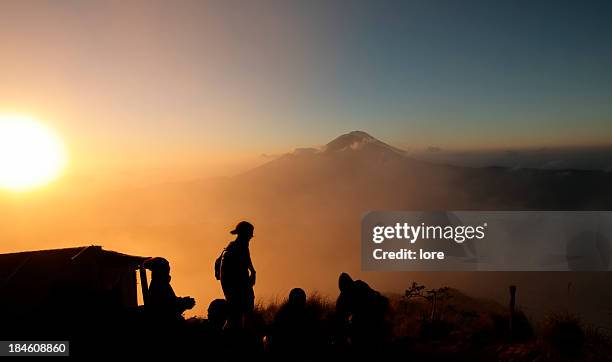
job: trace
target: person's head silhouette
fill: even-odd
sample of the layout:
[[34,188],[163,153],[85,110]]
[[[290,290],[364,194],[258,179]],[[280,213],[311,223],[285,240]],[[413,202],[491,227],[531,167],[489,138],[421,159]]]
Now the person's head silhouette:
[[338,283],[340,291],[343,292],[343,291],[347,291],[350,289],[354,282],[352,278],[346,273],[345,274],[344,272],[340,274]]
[[236,225],[235,229],[230,232],[232,234],[237,235],[237,239],[236,240],[248,241],[253,237],[254,233],[254,226],[250,223],[246,221],[241,221]]
[[152,279],[160,281],[165,280],[169,282],[170,280],[170,267],[169,263],[165,258],[159,257],[155,257],[147,259],[143,262],[143,266],[147,269],[151,270]]
[[293,307],[296,308],[302,308],[305,306],[306,302],[306,294],[304,290],[300,288],[295,288],[290,291],[288,300],[288,304]]
[[221,329],[224,325],[227,319],[228,309],[227,302],[223,299],[215,299],[209,304],[208,311],[208,319],[212,325],[216,328]]

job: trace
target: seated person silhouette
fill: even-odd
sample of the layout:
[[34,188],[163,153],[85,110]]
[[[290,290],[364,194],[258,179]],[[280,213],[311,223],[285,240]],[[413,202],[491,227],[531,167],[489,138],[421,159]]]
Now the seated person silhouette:
[[165,259],[160,257],[155,257],[144,261],[143,266],[147,269],[151,270],[151,281],[149,287],[149,295],[147,303],[145,307],[149,315],[158,322],[171,324],[177,322],[185,320],[182,315],[184,311],[193,308],[195,304],[195,300],[190,297],[177,297],[174,292],[170,284],[171,279],[169,262]]
[[214,299],[209,305],[207,312],[208,318],[206,321],[207,324],[210,329],[220,333],[222,332],[226,324],[228,315],[228,309],[227,302],[223,299]]
[[225,331],[228,315],[228,307],[227,302],[223,299],[215,299],[209,304],[208,311],[208,318],[202,322],[202,334],[199,338],[204,339],[199,341],[193,341],[200,346],[205,346],[207,358],[211,360],[223,360],[224,355],[227,354],[228,342]]
[[284,360],[294,360],[297,358],[309,359],[323,345],[324,341],[321,337],[324,333],[318,333],[316,318],[311,308],[307,308],[306,301],[306,294],[302,288],[295,288],[290,291],[288,299],[279,309],[274,318],[271,328],[269,338],[269,347],[272,354],[277,358]]

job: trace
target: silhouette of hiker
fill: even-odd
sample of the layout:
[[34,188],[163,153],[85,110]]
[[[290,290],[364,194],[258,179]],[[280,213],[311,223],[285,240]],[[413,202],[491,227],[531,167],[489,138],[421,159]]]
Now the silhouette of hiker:
[[253,225],[245,221],[241,221],[231,233],[237,236],[235,241],[230,242],[224,251],[221,256],[220,271],[220,279],[225,298],[228,304],[228,329],[244,328],[244,318],[252,312],[254,308],[254,294],[253,287],[255,284],[255,277],[256,273],[252,263],[249,248],[249,243],[253,235],[254,229]]
[[346,273],[341,273],[339,280],[339,284],[340,294],[336,303],[336,311],[337,315],[340,319],[342,334],[352,346],[359,350],[367,352],[372,352],[383,343],[386,337],[387,331],[385,320],[385,314],[388,307],[388,299],[373,289],[366,283],[360,280],[354,280]]
[[227,337],[224,329],[227,323],[228,311],[228,307],[227,302],[223,299],[215,299],[209,304],[208,311],[208,318],[202,322],[201,329],[201,335],[198,336],[199,340],[190,341],[194,344],[199,346],[198,348],[202,350],[202,345],[204,348],[207,360],[217,361],[218,360],[226,360],[222,357],[227,353],[228,343]]
[[322,335],[316,332],[314,315],[306,308],[306,294],[302,288],[295,288],[290,291],[287,302],[281,306],[275,316],[272,324],[269,338],[270,350],[276,358],[283,360],[292,360],[298,357],[305,358],[313,353],[319,346],[315,340]]
[[171,279],[169,262],[165,259],[160,257],[155,257],[144,261],[143,266],[152,271],[151,281],[149,287],[149,296],[146,307],[150,314],[157,322],[171,324],[184,320],[182,314],[186,310],[193,308],[195,304],[195,300],[190,297],[177,297],[174,292],[170,284]]
[[226,324],[227,320],[228,312],[228,307],[227,302],[223,299],[214,299],[209,305],[207,312],[208,316],[207,323],[210,328],[216,332],[221,333]]

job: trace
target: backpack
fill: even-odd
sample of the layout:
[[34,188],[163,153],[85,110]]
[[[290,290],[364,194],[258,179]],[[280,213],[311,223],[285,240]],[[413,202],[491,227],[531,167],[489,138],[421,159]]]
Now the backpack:
[[215,261],[214,270],[216,280],[221,280],[221,270],[223,258],[226,251],[226,248],[224,248],[219,256]]

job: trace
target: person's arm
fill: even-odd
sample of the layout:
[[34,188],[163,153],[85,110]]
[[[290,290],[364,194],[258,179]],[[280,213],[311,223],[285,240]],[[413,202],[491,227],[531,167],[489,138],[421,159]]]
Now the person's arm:
[[248,269],[250,273],[250,277],[251,285],[254,286],[256,281],[256,272],[253,265],[250,254],[250,250],[249,252],[247,248],[248,265]]
[[192,309],[195,305],[195,299],[188,297],[177,297],[172,287],[168,283],[168,298],[173,304],[173,308],[178,314],[182,314],[185,310]]
[[195,305],[195,299],[191,297],[177,297],[178,306],[179,313],[182,314],[185,310],[192,309]]

